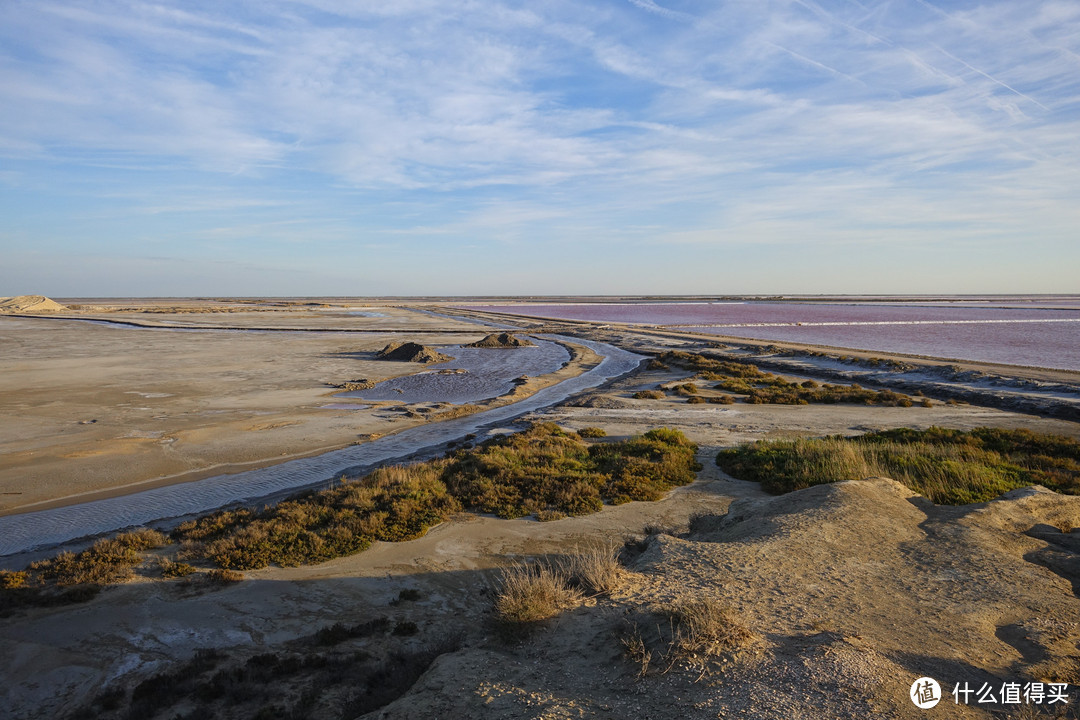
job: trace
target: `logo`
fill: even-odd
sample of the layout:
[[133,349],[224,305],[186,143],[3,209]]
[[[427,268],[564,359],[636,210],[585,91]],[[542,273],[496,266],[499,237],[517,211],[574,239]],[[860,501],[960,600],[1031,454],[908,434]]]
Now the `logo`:
[[940,686],[938,682],[932,678],[928,677],[921,677],[912,684],[909,695],[913,703],[921,709],[929,709],[935,707],[940,701],[942,696]]

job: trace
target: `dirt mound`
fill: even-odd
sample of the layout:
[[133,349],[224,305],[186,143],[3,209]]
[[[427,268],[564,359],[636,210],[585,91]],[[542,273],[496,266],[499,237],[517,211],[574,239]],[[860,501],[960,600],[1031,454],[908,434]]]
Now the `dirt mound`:
[[25,295],[0,299],[0,313],[42,313],[61,312],[69,310],[66,306],[59,304],[45,296],[35,295]]
[[606,409],[621,409],[634,407],[634,405],[619,398],[608,395],[598,394],[589,394],[567,401],[565,405],[571,407],[576,407]]
[[452,358],[418,343],[412,342],[396,342],[389,344],[377,353],[376,357],[383,360],[400,361],[422,363],[434,363],[448,361]]
[[466,347],[511,349],[514,348],[535,346],[535,344],[528,340],[519,338],[509,333],[504,332],[502,333],[493,333],[488,335],[483,339],[479,341],[465,346]]

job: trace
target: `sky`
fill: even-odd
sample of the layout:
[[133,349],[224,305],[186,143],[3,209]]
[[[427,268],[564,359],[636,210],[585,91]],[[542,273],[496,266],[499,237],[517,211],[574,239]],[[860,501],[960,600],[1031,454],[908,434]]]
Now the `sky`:
[[536,0],[526,3],[489,0],[238,0],[234,1],[6,0],[0,4],[0,296],[407,295],[983,293],[1080,293],[1080,0],[949,2],[942,0]]

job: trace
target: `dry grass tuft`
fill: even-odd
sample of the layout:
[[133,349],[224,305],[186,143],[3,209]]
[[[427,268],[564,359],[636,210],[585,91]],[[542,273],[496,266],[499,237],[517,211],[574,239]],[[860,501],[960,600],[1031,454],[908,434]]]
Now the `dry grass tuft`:
[[697,672],[697,680],[701,680],[717,667],[716,661],[733,655],[755,643],[759,636],[748,628],[735,611],[712,598],[681,600],[653,610],[649,618],[642,617],[630,623],[629,628],[620,633],[619,638],[625,657],[637,667],[637,677],[641,680],[654,666],[661,675],[677,669]]
[[621,635],[620,641],[623,646],[625,655],[638,666],[637,679],[643,679],[648,672],[653,655],[638,626],[634,625],[630,631]]
[[504,569],[501,576],[500,589],[495,604],[496,613],[503,622],[513,624],[531,623],[553,617],[577,602],[581,596],[579,591],[570,587],[566,575],[558,568],[543,562],[529,564],[523,563]]
[[680,601],[665,609],[675,626],[673,648],[682,654],[690,656],[701,654],[715,656],[743,648],[750,644],[757,637],[741,620],[734,610],[712,599],[697,599],[699,600]]
[[624,583],[625,571],[619,561],[620,548],[617,544],[607,543],[596,543],[564,558],[561,563],[562,571],[572,584],[587,594],[594,596],[608,594],[618,589]]

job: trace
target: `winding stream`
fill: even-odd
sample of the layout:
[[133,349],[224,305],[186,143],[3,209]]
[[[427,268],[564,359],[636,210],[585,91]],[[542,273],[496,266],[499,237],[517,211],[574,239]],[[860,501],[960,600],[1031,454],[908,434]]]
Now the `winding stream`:
[[598,386],[637,367],[644,357],[604,343],[545,335],[548,340],[568,340],[588,347],[604,358],[598,366],[582,374],[541,390],[522,401],[460,418],[415,427],[356,446],[352,446],[313,457],[293,460],[269,467],[151,489],[136,493],[57,508],[0,517],[0,557],[57,545],[73,540],[121,529],[213,510],[232,503],[250,501],[325,481],[344,473],[358,473],[373,467],[427,452],[434,454],[442,444],[480,430],[483,426],[508,420],[540,408],[560,402],[581,391]]

